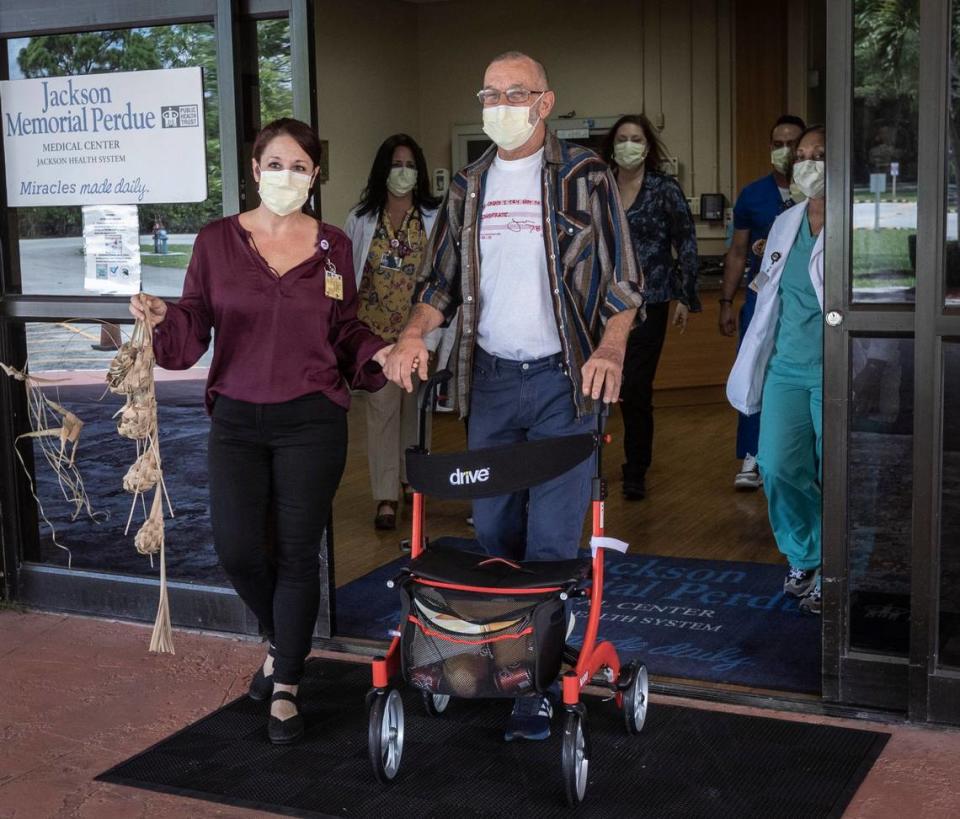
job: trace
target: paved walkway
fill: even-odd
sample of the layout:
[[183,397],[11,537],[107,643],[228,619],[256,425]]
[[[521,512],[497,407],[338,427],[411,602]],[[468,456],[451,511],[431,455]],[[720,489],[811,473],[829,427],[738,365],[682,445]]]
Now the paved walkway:
[[[19,245],[23,294],[65,295],[97,295],[84,289],[83,282],[84,272],[83,237],[75,237],[32,239],[21,240]],[[150,265],[147,255],[142,266],[143,290],[163,297],[180,295],[186,270],[178,267],[167,268]],[[169,237],[169,244],[194,244],[195,234],[174,234]],[[152,236],[145,235],[140,237],[141,245],[152,246]]]
[[[181,631],[175,632],[176,656],[148,654],[148,627],[72,616],[0,610],[0,819],[45,819],[49,817],[88,817],[98,819],[265,816],[260,812],[96,782],[93,777],[243,693],[262,655],[259,645],[243,639]],[[960,815],[959,731],[910,726],[894,726],[785,714],[783,718],[818,721],[893,732],[892,738],[845,814],[852,819],[898,819],[906,814],[921,819],[953,819]],[[772,712],[653,697],[657,701],[770,716]]]

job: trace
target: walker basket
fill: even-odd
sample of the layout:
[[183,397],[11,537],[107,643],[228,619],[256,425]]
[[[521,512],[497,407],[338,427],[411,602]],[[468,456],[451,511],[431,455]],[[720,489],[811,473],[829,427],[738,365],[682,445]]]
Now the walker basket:
[[465,698],[514,697],[534,692],[543,693],[557,679],[561,665],[565,636],[564,603],[556,593],[530,594],[494,594],[439,588],[411,580],[403,585],[403,607],[401,641],[402,670],[405,682],[426,692]]

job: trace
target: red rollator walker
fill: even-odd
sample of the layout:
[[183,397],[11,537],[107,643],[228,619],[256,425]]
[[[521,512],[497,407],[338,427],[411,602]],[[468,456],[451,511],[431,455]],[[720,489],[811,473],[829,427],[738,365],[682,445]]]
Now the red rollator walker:
[[[402,606],[398,632],[386,653],[372,662],[373,687],[368,694],[368,749],[375,776],[388,784],[399,772],[404,742],[404,706],[397,686],[401,681],[421,691],[425,711],[434,717],[445,712],[452,698],[505,698],[546,693],[559,679],[563,713],[562,776],[566,801],[572,805],[582,802],[587,788],[590,748],[586,708],[581,698],[587,686],[599,688],[623,710],[626,731],[636,735],[644,725],[648,700],[648,676],[644,664],[635,661],[622,665],[612,642],[597,641],[602,602],[605,549],[619,543],[604,537],[605,482],[601,476],[601,449],[610,440],[604,431],[607,412],[599,413],[595,432],[456,453],[429,453],[425,442],[426,417],[436,403],[436,388],[452,376],[445,369],[428,380],[421,390],[419,445],[406,452],[407,480],[414,489],[410,564],[386,585],[400,591]],[[480,553],[477,543],[444,537],[428,543],[424,533],[426,495],[448,500],[482,498],[525,490],[563,474],[595,454],[595,472],[592,484],[592,557],[558,561],[519,562]],[[568,600],[585,596],[590,602],[584,639],[580,650],[566,645]]]

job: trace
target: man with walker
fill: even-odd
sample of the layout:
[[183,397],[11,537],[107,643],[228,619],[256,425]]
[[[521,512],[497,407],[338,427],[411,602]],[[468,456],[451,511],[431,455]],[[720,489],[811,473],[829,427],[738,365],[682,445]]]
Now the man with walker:
[[[509,52],[496,57],[487,67],[478,99],[482,107],[484,130],[496,145],[454,176],[425,254],[414,308],[385,366],[387,377],[410,392],[413,372],[427,379],[428,354],[423,340],[427,333],[458,316],[458,340],[450,361],[456,372],[456,405],[462,417],[468,417],[468,446],[472,450],[591,431],[593,401],[616,402],[619,396],[626,340],[642,303],[642,283],[629,242],[629,232],[614,178],[601,158],[588,149],[558,139],[545,125],[556,101],[543,66],[525,53]],[[593,464],[589,459],[568,472],[528,491],[473,500],[473,516],[479,545],[490,555],[517,560],[564,560],[576,558],[591,493]],[[551,704],[546,697],[536,694],[516,698],[505,738],[545,739],[550,735]]]

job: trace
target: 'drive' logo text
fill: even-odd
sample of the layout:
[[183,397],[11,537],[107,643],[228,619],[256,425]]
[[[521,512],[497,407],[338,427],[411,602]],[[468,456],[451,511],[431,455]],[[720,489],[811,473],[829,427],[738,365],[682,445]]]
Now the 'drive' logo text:
[[484,468],[473,470],[462,470],[458,468],[450,474],[449,481],[452,485],[464,485],[485,482],[490,478],[490,468]]

